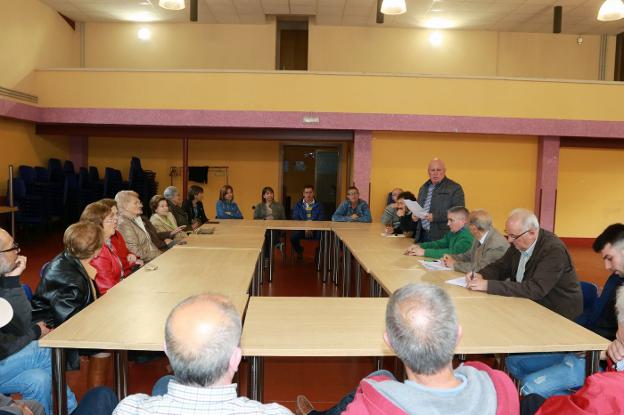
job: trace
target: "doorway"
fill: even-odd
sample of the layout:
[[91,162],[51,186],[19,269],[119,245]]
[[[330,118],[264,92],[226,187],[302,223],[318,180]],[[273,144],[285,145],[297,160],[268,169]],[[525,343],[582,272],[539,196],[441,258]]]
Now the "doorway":
[[311,184],[315,186],[316,200],[323,204],[326,220],[330,219],[337,206],[338,189],[339,189],[340,150],[339,146],[283,145],[282,150],[282,189],[283,201],[287,217],[290,217],[293,208],[302,197],[302,192],[305,185]]

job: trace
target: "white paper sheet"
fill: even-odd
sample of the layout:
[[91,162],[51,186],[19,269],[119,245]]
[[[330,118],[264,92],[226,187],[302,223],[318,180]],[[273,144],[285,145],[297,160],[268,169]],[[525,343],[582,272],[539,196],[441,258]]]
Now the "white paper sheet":
[[403,238],[406,236],[403,234],[393,234],[381,233],[381,236],[385,237],[396,238]]
[[442,262],[438,260],[418,260],[426,269],[431,270],[440,270],[444,271],[448,270],[449,271],[453,269],[444,266]]
[[404,199],[405,204],[412,214],[416,216],[421,219],[423,219],[429,212],[426,211],[415,201]]
[[447,284],[449,284],[466,288],[467,286],[465,277],[458,277],[460,278],[451,279],[446,281]]

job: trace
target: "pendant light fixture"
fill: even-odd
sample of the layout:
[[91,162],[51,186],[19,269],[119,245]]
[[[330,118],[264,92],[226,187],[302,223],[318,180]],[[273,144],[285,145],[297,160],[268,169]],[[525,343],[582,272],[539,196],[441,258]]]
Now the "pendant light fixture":
[[185,8],[185,0],[159,0],[159,6],[165,9],[170,10],[181,10]]
[[597,16],[597,20],[606,22],[611,21],[615,21],[624,18],[624,3],[620,0],[606,0],[600,8]]
[[405,13],[407,9],[405,0],[383,0],[381,7],[381,13],[388,15],[397,15]]

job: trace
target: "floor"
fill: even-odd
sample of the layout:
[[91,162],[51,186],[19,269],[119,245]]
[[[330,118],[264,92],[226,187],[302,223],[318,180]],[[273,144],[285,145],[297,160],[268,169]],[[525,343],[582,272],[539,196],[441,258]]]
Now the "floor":
[[[375,368],[374,358],[273,358],[265,360],[264,402],[279,402],[294,411],[294,400],[298,394],[305,394],[316,407],[322,409],[330,406],[357,385],[358,381]],[[263,284],[263,295],[284,296],[338,296],[338,289],[331,284],[323,284],[320,275],[316,272],[313,258],[314,246],[304,240],[305,254],[303,262],[294,261],[287,251],[284,261],[277,253],[272,284]],[[53,230],[46,233],[33,234],[26,232],[18,241],[22,247],[21,254],[28,256],[28,267],[22,278],[23,282],[34,288],[38,284],[40,267],[62,250],[62,232]],[[586,242],[570,243],[569,249],[581,280],[590,281],[602,286],[608,277],[599,255],[593,252]],[[142,363],[130,362],[129,373],[129,393],[149,393],[154,382],[161,376],[167,373],[167,362],[164,356],[156,356],[153,360]],[[80,371],[68,372],[68,382],[79,398],[86,392],[86,383],[88,362],[83,360]],[[241,390],[242,395],[246,393],[247,366],[244,361],[239,371]],[[393,369],[395,362],[391,359],[384,359],[384,367]],[[108,378],[108,385],[113,386],[113,375],[111,366]],[[367,292],[366,282],[369,278],[363,278],[363,293]]]

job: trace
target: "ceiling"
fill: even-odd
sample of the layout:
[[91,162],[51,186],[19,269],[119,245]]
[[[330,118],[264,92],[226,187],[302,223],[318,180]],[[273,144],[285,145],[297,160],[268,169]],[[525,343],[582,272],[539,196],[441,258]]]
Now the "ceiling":
[[[563,8],[563,32],[573,34],[616,34],[624,31],[624,20],[606,23],[595,20],[598,10],[603,0],[407,0],[408,13],[397,16],[385,16],[384,27],[424,28],[439,25],[457,29],[552,33],[553,7],[560,4]],[[260,24],[265,22],[267,15],[314,16],[316,24],[340,26],[382,26],[375,23],[376,9],[376,0],[199,0],[199,23],[237,24]],[[160,8],[157,0],[40,0],[76,21],[125,22],[132,21],[189,22],[189,0],[186,9],[179,11],[170,11]]]

